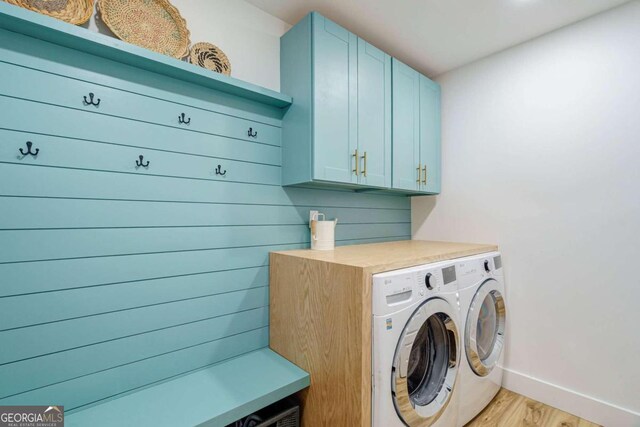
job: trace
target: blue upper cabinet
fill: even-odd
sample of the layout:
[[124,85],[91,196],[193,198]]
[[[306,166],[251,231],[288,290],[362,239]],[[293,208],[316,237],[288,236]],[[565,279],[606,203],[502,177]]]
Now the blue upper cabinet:
[[392,185],[394,189],[403,190],[425,194],[440,194],[441,157],[440,150],[440,89],[439,85],[399,61],[393,58],[393,176]]
[[402,190],[419,191],[421,179],[420,148],[420,74],[404,64],[394,59],[393,64],[393,188]]
[[314,79],[312,86],[313,94],[312,116],[313,162],[313,179],[341,183],[357,183],[357,176],[351,171],[356,167],[350,156],[357,150],[357,58],[357,37],[343,28],[315,13],[312,17],[312,75]]
[[391,186],[391,71],[391,57],[362,39],[358,39],[358,70],[357,74],[358,96],[357,126],[358,142],[358,155],[361,160],[358,171],[359,183],[369,186],[387,188]]
[[282,177],[284,185],[315,183],[325,184],[330,183],[356,188],[362,187],[387,188],[391,187],[391,59],[388,55],[331,21],[316,13],[311,13],[281,38],[281,89],[295,99],[283,118]]
[[440,192],[440,89],[437,84],[340,26],[314,12],[308,15],[281,38],[281,90],[293,97],[293,103],[284,116],[282,131],[282,185],[310,184],[335,185],[349,188],[375,190],[388,190],[409,194],[436,194]]
[[422,172],[420,190],[427,193],[434,194],[440,193],[441,189],[441,134],[440,113],[441,109],[440,102],[441,94],[439,85],[424,76],[420,76],[420,160]]

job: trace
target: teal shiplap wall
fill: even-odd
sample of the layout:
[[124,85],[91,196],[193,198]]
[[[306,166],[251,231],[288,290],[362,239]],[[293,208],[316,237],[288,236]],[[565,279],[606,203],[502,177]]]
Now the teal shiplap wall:
[[[309,246],[308,211],[316,208],[340,220],[337,230],[338,245],[410,238],[410,202],[406,197],[280,186],[280,142],[281,110],[20,35],[0,29],[0,258],[0,404],[61,404],[72,411],[268,345],[268,252]],[[41,150],[37,157],[18,155],[28,140]],[[80,100],[91,91],[102,101],[98,107],[84,105]],[[188,126],[179,123],[176,116],[185,110],[193,122]],[[151,162],[148,169],[134,167],[139,154]],[[245,135],[247,125],[260,131],[255,139]],[[224,177],[214,174],[218,163],[228,173]]]

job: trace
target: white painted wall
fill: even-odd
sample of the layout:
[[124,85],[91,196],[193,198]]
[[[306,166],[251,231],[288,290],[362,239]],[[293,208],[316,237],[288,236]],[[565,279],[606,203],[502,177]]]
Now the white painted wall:
[[[213,43],[223,50],[231,62],[233,77],[278,91],[280,87],[279,59],[280,55],[280,37],[289,29],[290,25],[250,4],[242,0],[172,0],[172,4],[178,9],[187,22],[192,44],[201,41]],[[104,34],[113,35],[95,14],[85,27]]]
[[441,196],[414,198],[412,206],[414,239],[424,239],[499,243],[505,264],[509,323],[506,384],[520,392],[608,426],[640,425],[640,1],[635,1],[440,76],[443,96],[443,184]]

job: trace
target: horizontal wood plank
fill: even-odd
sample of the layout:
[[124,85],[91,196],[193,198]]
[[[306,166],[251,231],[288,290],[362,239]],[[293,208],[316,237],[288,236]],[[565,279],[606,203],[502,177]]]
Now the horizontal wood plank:
[[[280,185],[280,166],[260,164],[219,158],[210,158],[109,144],[101,144],[62,138],[21,134],[8,139],[3,131],[0,131],[0,139],[4,141],[0,146],[0,162],[74,169],[81,169],[105,171],[120,173],[153,175],[204,180],[215,180],[251,183],[256,182],[267,185]],[[27,140],[33,143],[33,150],[39,149],[37,157],[20,155],[19,148],[25,150]],[[223,174],[216,173],[218,166]],[[145,156],[141,161],[140,155]]]
[[335,207],[404,209],[410,216],[410,201],[408,197],[377,195],[347,191],[300,188],[295,188],[215,181],[184,180],[165,177],[78,170],[71,173],[66,169],[10,164],[2,164],[0,168],[0,196],[16,196],[123,200],[188,202],[197,203],[227,203],[307,206],[311,208]]
[[0,330],[5,330],[112,312],[209,296],[251,288],[269,286],[268,266],[178,276],[107,285],[0,298]]
[[[305,206],[282,205],[218,204],[193,204],[169,202],[149,202],[96,200],[0,197],[0,230],[23,229],[111,228],[140,227],[195,227],[251,225],[298,225],[307,224],[309,219],[309,207]],[[322,211],[328,219],[338,218],[340,225],[362,223],[410,223],[410,210],[379,208],[322,207]],[[48,214],[42,215],[45,210]]]
[[81,377],[5,398],[0,400],[0,405],[18,405],[27,402],[42,402],[54,399],[65,403],[65,409],[69,411],[82,406],[97,402],[106,398],[142,387],[252,351],[266,347],[268,343],[268,327],[256,330],[172,352],[93,374]]
[[[199,251],[240,247],[293,244],[307,244],[310,240],[309,228],[305,225],[274,225],[272,226],[237,226],[201,228],[193,227],[93,229],[0,231],[0,240],[3,244],[0,248],[0,264],[9,263],[67,259],[161,253],[166,252]],[[336,240],[349,240],[375,237],[380,238],[410,234],[410,223],[383,223],[379,224],[341,224],[336,227]]]
[[[124,118],[176,128],[185,131],[199,132],[279,146],[281,137],[280,127],[231,116],[199,108],[184,105],[88,82],[86,82],[0,61],[0,75],[4,76],[0,84],[0,94],[7,96],[59,106],[95,114]],[[86,103],[90,93],[94,93],[94,103],[100,101],[98,106]],[[183,112],[188,123],[180,122]],[[248,136],[251,128],[255,137]]]
[[0,399],[5,397],[76,378],[170,352],[194,346],[268,326],[268,307],[261,307],[254,309],[189,323],[134,336],[126,337],[18,362],[0,365],[0,376],[4,379],[0,384]]
[[282,109],[267,106],[244,100],[182,81],[167,78],[109,61],[92,55],[81,53],[50,43],[33,43],[33,39],[14,32],[10,32],[0,28],[0,34],[4,43],[0,43],[0,60],[9,64],[66,77],[83,82],[91,83],[99,87],[106,86],[163,100],[167,100],[177,104],[198,108],[274,126],[281,126]]
[[391,242],[400,241],[411,240],[412,236],[410,235],[400,235],[398,236],[393,236],[381,238],[377,237],[373,238],[367,238],[350,240],[338,241],[336,243],[336,247],[344,246],[359,245],[371,243],[376,243]]
[[[42,144],[56,142],[63,144],[67,141],[77,141],[81,144],[99,143],[116,147],[122,146],[145,150],[149,149],[154,151],[189,155],[201,157],[205,159],[217,159],[236,160],[276,166],[280,165],[280,148],[276,146],[231,139],[226,137],[176,134],[172,129],[146,127],[136,122],[113,119],[112,126],[121,131],[109,131],[103,128],[101,133],[91,132],[91,129],[77,126],[76,117],[60,114],[60,109],[36,104],[34,106],[24,105],[19,102],[5,102],[6,106],[11,109],[17,104],[31,111],[40,107],[43,113],[52,116],[59,115],[58,119],[71,121],[75,130],[66,129],[66,126],[46,126],[24,118],[11,122],[2,123],[3,127],[0,143],[6,153],[4,157],[19,160],[26,160],[18,151],[26,148],[26,141],[31,141],[34,145],[34,149]],[[52,150],[47,149],[43,154],[53,154]],[[7,98],[0,96],[0,104]]]
[[52,353],[152,331],[238,312],[268,306],[268,287],[262,287],[239,291],[122,311],[45,324],[26,328],[16,329],[0,332],[0,339],[4,344],[0,350],[0,364],[8,363]]
[[[0,288],[0,296],[5,296],[119,283],[129,283],[141,280],[210,272],[268,265],[268,252],[280,248],[279,246],[243,248],[210,250],[206,251],[167,253],[113,257],[89,258],[70,260],[9,264],[0,265],[0,275],[3,279]],[[304,245],[286,245],[281,248],[296,248]]]

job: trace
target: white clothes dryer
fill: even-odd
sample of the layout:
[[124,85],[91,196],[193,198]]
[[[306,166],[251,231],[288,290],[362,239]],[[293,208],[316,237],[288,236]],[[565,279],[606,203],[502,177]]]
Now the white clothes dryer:
[[456,261],[447,261],[373,275],[372,372],[372,427],[420,426],[451,427],[457,425],[458,407],[457,379],[461,359],[459,310],[457,298]]
[[498,251],[457,260],[456,265],[460,303],[463,354],[460,369],[458,426],[464,426],[481,412],[490,402],[502,386],[506,317],[505,290],[501,255]]

